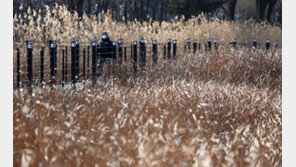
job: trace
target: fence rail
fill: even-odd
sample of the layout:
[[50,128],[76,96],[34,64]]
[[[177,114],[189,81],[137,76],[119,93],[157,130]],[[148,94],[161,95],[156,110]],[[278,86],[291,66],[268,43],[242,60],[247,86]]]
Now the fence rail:
[[[101,54],[98,44],[98,40],[94,39],[91,43],[80,43],[79,40],[73,39],[70,44],[57,42],[50,38],[47,46],[34,43],[30,41],[26,41],[26,44],[22,44],[18,43],[14,45],[14,64],[13,66],[14,88],[27,87],[31,87],[32,85],[57,84],[64,86],[65,83],[72,83],[74,86],[77,81],[91,79],[95,83],[98,76],[98,60]],[[215,38],[214,43],[210,37],[206,43],[200,43],[195,40],[188,39],[185,43],[178,44],[177,40],[168,39],[167,43],[158,43],[154,40],[150,43],[146,43],[144,39],[140,39],[139,41],[135,41],[131,44],[124,44],[123,40],[114,41],[110,52],[104,52],[104,54],[109,54],[112,58],[107,60],[109,61],[118,63],[119,65],[123,64],[132,63],[132,70],[136,73],[139,69],[144,70],[146,69],[147,65],[155,66],[160,60],[175,60],[178,55],[185,52],[192,52],[194,53],[200,50],[210,51],[219,49],[219,40]],[[253,39],[252,43],[239,43],[236,37],[232,42],[228,43],[229,47],[237,48],[238,46],[247,47],[254,49],[260,49],[271,50],[271,48],[275,49],[279,46],[275,42],[272,46],[269,39],[267,39],[265,44],[259,44],[256,38]]]

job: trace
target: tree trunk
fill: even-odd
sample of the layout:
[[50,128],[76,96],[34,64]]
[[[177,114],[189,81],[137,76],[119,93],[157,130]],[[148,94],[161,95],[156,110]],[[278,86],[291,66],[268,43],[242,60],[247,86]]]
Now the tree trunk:
[[83,6],[84,0],[78,0],[77,5],[77,11],[79,18],[82,18],[83,14]]
[[143,4],[143,0],[140,0],[140,22],[142,25],[143,21],[143,15],[144,9]]
[[133,22],[136,18],[138,21],[137,16],[137,12],[138,14],[137,9],[137,0],[135,0],[134,3],[133,16]]
[[71,0],[69,2],[69,9],[72,13],[73,10],[75,10],[75,5],[73,1]]
[[125,6],[124,11],[125,23],[127,26],[128,21],[127,14],[127,0],[125,0]]
[[91,1],[93,0],[88,0],[88,14],[91,15],[92,14],[91,7]]
[[146,22],[149,22],[149,18],[147,17],[149,14],[149,0],[146,0],[146,13],[145,18],[147,19],[144,19],[148,21]]
[[156,6],[156,1],[154,0],[153,5],[152,11],[153,10],[152,14],[153,22],[156,18],[156,10],[157,4]]
[[229,5],[230,15],[230,19],[233,20],[235,19],[235,10],[237,2],[237,0],[231,0]]
[[275,5],[277,2],[277,0],[272,0],[269,4],[267,14],[267,19],[271,24],[272,19],[271,21],[271,16]]
[[160,9],[160,22],[159,20],[160,27],[163,20],[163,11],[164,11],[163,7],[164,3],[163,5],[163,0],[161,0]]
[[264,20],[265,16],[266,6],[267,8],[267,2],[268,4],[267,0],[256,0],[257,9],[258,17],[259,20]]

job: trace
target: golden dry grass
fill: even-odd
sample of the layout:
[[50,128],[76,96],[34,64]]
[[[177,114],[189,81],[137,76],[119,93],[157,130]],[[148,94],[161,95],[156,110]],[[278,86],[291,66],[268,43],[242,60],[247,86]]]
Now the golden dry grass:
[[228,48],[221,48],[220,52],[200,52],[196,54],[185,54],[173,62],[161,62],[155,68],[150,68],[136,76],[128,72],[115,71],[114,82],[110,83],[109,78],[93,87],[90,82],[79,89],[61,89],[38,88],[31,94],[24,90],[14,90],[14,166],[28,163],[33,166],[178,166],[281,166],[282,151],[281,82],[281,50],[271,54],[267,54],[263,51],[254,52],[248,49],[233,50]]
[[[235,49],[221,46],[219,51],[199,51],[195,54],[179,52],[175,61],[159,61],[155,67],[148,65],[145,71],[139,70],[137,74],[133,73],[131,63],[116,66],[112,81],[106,73],[103,81],[94,86],[89,80],[81,88],[34,88],[31,94],[25,89],[15,89],[13,97],[13,144],[14,166],[253,166],[281,166],[282,160],[282,56],[281,49],[267,53],[262,50],[255,51],[245,48],[239,48]],[[71,15],[63,5],[51,10],[47,10],[44,27],[40,27],[41,17],[38,12],[25,16],[31,21],[22,25],[18,16],[14,17],[14,41],[22,42],[28,37],[36,42],[46,40],[50,37],[62,42],[70,42],[71,38],[77,38],[81,41],[88,42],[105,30],[110,31],[112,40],[123,38],[127,43],[137,39],[141,36],[148,41],[154,39],[164,43],[169,37],[182,42],[189,37],[203,42],[209,37],[219,38],[222,43],[227,43],[237,36],[242,42],[250,42],[252,38],[256,36],[262,44],[268,37],[273,42],[281,43],[281,29],[264,23],[257,24],[252,21],[247,21],[243,23],[229,22],[206,22],[201,15],[202,24],[197,24],[197,19],[193,18],[186,23],[182,20],[171,23],[163,23],[161,28],[156,21],[152,27],[146,23],[142,26],[137,22],[131,23],[127,26],[121,23],[109,22],[96,22],[94,18],[84,17],[83,21],[78,21],[77,14]]]
[[[110,31],[111,40],[117,40],[122,37],[127,44],[142,37],[149,42],[156,40],[159,42],[166,42],[168,38],[176,39],[180,42],[184,42],[187,38],[196,39],[200,42],[206,42],[209,37],[219,39],[221,43],[230,43],[234,37],[238,38],[239,42],[251,42],[254,37],[257,37],[259,43],[264,43],[267,38],[271,38],[271,42],[275,42],[281,45],[282,32],[281,28],[267,24],[266,22],[256,23],[252,19],[241,23],[235,22],[214,20],[209,22],[202,15],[193,18],[185,22],[184,19],[177,20],[173,22],[163,22],[161,28],[156,20],[153,24],[145,22],[141,25],[138,21],[130,22],[126,25],[122,23],[110,21],[106,18],[104,22],[97,21],[96,17],[84,15],[82,20],[79,20],[77,13],[72,14],[67,10],[65,6],[57,6],[56,8],[50,9],[48,7],[44,20],[43,18],[44,23],[41,27],[42,19],[40,11],[30,11],[23,16],[29,22],[23,22],[20,15],[15,15],[13,21],[13,32],[14,41],[18,41],[23,42],[28,38],[39,43],[42,41],[48,41],[49,36],[58,41],[70,43],[71,39],[74,38],[78,39],[83,42],[89,42],[93,40],[93,38],[100,38],[103,31]],[[201,22],[198,22],[199,18]]]

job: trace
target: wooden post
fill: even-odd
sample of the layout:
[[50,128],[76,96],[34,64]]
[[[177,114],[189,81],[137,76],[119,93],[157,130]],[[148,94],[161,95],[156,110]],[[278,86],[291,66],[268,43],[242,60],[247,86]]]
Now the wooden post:
[[54,79],[55,74],[55,70],[54,66],[55,68],[55,64],[54,60],[55,58],[54,54],[55,56],[54,44],[55,43],[51,42],[50,47],[50,69],[51,79],[51,83],[52,85],[55,84],[55,77]]
[[127,57],[126,53],[127,49],[128,48],[124,47],[124,60],[126,64],[127,62]]
[[164,61],[166,58],[166,45],[164,43],[163,54],[164,54],[163,57]]
[[71,80],[72,84],[74,84],[75,86],[76,80],[76,40],[74,39],[72,39],[71,46]]
[[173,43],[173,58],[176,59],[177,47],[177,40],[174,40]]
[[68,56],[67,52],[68,53],[67,49],[68,50],[66,45],[65,50],[65,82],[68,82],[68,78],[67,80],[68,76],[68,57],[67,54]]
[[237,38],[234,38],[233,41],[233,47],[236,48],[237,42]]
[[193,53],[196,53],[197,49],[197,40],[194,40],[193,43]]
[[188,50],[190,53],[191,47],[191,39],[189,38],[187,40]]
[[32,75],[33,70],[33,66],[32,62],[33,56],[33,43],[29,41],[27,47],[27,69],[28,75],[27,73],[29,83],[29,87],[31,87],[32,83],[32,81],[33,73]]
[[62,53],[62,86],[64,86],[65,74],[65,51],[63,48]]
[[83,50],[83,80],[87,79],[86,78],[86,68],[85,70],[86,64],[86,51],[84,47]]
[[168,54],[168,59],[171,59],[171,39],[168,39],[168,44],[167,42],[168,48],[167,46]]
[[212,47],[212,39],[210,37],[208,40],[208,47],[210,51]]
[[122,64],[123,56],[123,52],[122,54],[123,50],[123,39],[119,39],[118,42],[118,49],[119,63]]
[[257,47],[257,38],[254,38],[253,41],[253,46],[255,50]]
[[20,86],[20,52],[18,47],[17,49],[17,88],[21,87]]
[[133,66],[134,72],[137,72],[137,41],[134,41],[133,44]]
[[97,39],[93,39],[95,40],[92,42],[92,75],[93,81],[95,84],[96,80],[96,72],[97,56]]
[[214,43],[215,47],[215,50],[218,50],[219,40],[217,39],[216,38]]
[[88,44],[87,49],[87,78],[89,78],[89,71],[90,63],[89,65],[90,51],[90,47]]
[[270,39],[267,39],[266,42],[266,50],[269,50],[270,46]]
[[80,71],[80,44],[79,40],[76,40],[76,48],[75,61],[75,65],[76,71],[75,72],[76,76],[76,80],[79,79]]
[[157,51],[157,44],[156,40],[153,40],[152,46],[153,44],[152,48],[153,52],[152,59],[153,57],[153,65],[156,65],[157,63],[158,58]]

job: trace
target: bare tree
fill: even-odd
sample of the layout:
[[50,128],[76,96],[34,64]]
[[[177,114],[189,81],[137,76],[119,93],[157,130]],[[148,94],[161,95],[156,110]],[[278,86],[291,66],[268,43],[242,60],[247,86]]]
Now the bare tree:
[[229,3],[229,7],[230,19],[233,20],[235,19],[235,10],[237,2],[237,0],[230,0]]
[[[276,4],[278,0],[256,0],[256,4],[257,8],[258,18],[259,20],[263,20],[267,19],[270,23],[271,21],[271,16],[273,12],[275,5]],[[267,9],[267,14],[266,12]]]
[[83,8],[84,0],[78,0],[77,3],[77,11],[79,18],[82,18],[83,12]]
[[267,19],[270,23],[271,21],[271,17],[272,13],[274,10],[274,8],[276,4],[278,1],[279,0],[270,0],[269,3],[268,9],[267,12]]

